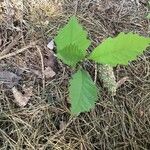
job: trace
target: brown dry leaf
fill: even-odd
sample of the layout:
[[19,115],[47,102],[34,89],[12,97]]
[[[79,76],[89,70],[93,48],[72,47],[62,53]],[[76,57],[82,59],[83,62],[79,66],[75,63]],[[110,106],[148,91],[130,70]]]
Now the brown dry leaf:
[[47,67],[53,68],[51,69],[55,72],[57,72],[58,68],[58,63],[56,58],[53,52],[54,51],[49,50],[46,46],[45,48],[47,52],[44,56],[44,65],[47,69]]
[[13,87],[12,90],[12,92],[14,96],[15,100],[14,100],[16,104],[17,104],[21,107],[25,107],[30,99],[30,98],[32,95],[32,87],[27,88],[25,89],[24,87],[24,90],[25,94],[23,94],[19,91],[18,90],[16,87]]
[[46,67],[45,71],[44,69],[44,74],[46,78],[51,78],[55,76],[56,74],[51,67]]
[[55,65],[56,61],[56,58],[52,52],[50,51],[49,50],[45,58],[44,59],[45,67],[49,67],[54,68],[56,64]]
[[22,78],[18,76],[12,72],[8,71],[0,71],[0,84],[4,84],[5,85],[9,88],[11,88],[16,85],[17,85],[19,81],[19,80]]

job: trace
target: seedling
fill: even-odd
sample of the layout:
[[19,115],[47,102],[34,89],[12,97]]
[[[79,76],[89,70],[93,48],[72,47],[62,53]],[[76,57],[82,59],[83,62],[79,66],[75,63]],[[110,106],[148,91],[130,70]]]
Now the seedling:
[[[150,39],[130,32],[126,34],[122,32],[116,37],[112,38],[110,37],[105,40],[90,53],[86,52],[91,43],[89,39],[87,39],[87,33],[78,22],[76,17],[72,16],[67,25],[60,30],[54,40],[56,44],[57,48],[57,57],[63,62],[71,67],[76,67],[78,63],[84,61],[85,58],[96,62],[102,64],[107,64],[113,67],[117,65],[128,65],[129,61],[135,60],[150,44]],[[69,82],[70,83],[69,90],[69,96],[71,104],[71,113],[77,115],[82,112],[86,112],[91,110],[90,109],[94,107],[96,102],[98,99],[98,90],[92,79],[88,73],[88,72],[80,68],[72,77]]]

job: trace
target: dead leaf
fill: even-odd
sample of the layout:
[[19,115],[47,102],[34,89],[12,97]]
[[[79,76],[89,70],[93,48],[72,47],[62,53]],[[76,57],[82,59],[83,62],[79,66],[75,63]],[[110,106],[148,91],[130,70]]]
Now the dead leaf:
[[44,74],[46,78],[51,78],[55,76],[56,74],[51,67],[46,67],[45,71],[44,69]]
[[56,59],[52,52],[48,52],[44,59],[45,66],[48,67],[48,66],[53,68],[55,65]]
[[53,70],[55,71],[53,72],[57,72],[58,68],[58,63],[56,58],[53,52],[54,51],[52,51],[47,48],[46,47],[47,52],[44,56],[44,66],[47,67],[51,67],[52,69]]
[[22,78],[18,76],[12,72],[8,71],[0,71],[0,84],[4,84],[5,85],[9,88],[11,88],[16,85],[17,85],[19,81],[19,80]]
[[27,88],[25,89],[24,87],[24,90],[25,94],[23,94],[19,91],[17,91],[19,90],[15,87],[12,88],[12,93],[13,93],[15,100],[13,101],[21,107],[25,107],[30,99],[30,98],[32,95],[32,87]]

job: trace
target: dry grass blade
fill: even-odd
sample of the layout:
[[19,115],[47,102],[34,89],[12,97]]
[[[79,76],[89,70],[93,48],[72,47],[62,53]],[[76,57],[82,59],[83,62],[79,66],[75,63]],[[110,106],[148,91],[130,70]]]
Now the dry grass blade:
[[39,53],[41,60],[41,66],[42,74],[43,88],[43,93],[45,90],[45,80],[44,67],[44,61],[41,49],[39,46],[36,46],[37,49]]

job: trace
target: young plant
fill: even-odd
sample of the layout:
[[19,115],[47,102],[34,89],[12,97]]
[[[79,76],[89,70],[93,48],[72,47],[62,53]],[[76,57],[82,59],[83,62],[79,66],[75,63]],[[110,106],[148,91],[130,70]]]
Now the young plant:
[[[121,32],[117,37],[113,38],[110,37],[103,41],[100,45],[95,48],[91,54],[87,53],[87,49],[90,45],[90,41],[87,37],[87,33],[78,22],[76,17],[72,16],[67,25],[60,30],[54,40],[56,44],[57,48],[57,57],[63,61],[66,64],[72,67],[76,67],[77,64],[85,59],[85,58],[96,62],[96,63],[105,64],[109,65],[113,67],[117,65],[127,65],[130,61],[134,60],[149,46],[150,42],[150,38],[143,37],[133,33],[129,33],[125,34],[126,33]],[[88,111],[95,106],[95,103],[98,99],[98,90],[92,79],[88,73],[88,72],[83,69],[79,69],[72,77],[70,81],[69,91],[69,95],[71,104],[71,113],[77,115],[83,112]]]

